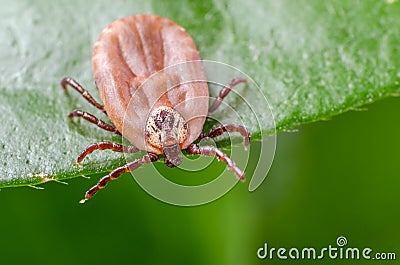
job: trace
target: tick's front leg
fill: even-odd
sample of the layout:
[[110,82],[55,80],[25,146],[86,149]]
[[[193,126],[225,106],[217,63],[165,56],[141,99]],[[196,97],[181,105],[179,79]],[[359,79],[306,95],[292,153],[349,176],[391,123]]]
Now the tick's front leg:
[[219,160],[225,162],[228,168],[228,169],[232,170],[239,179],[243,182],[245,181],[244,172],[236,166],[235,162],[223,152],[219,149],[217,147],[211,146],[198,146],[195,144],[191,144],[186,150],[187,154],[197,154],[201,155],[210,156],[216,155]]
[[213,138],[221,135],[225,132],[230,132],[228,133],[235,132],[239,132],[244,138],[244,142],[245,148],[249,145],[250,141],[251,134],[250,133],[247,129],[246,127],[240,125],[229,124],[225,125],[222,125],[214,128],[210,130],[209,134],[201,133],[198,139],[202,139],[206,137],[208,137]]
[[100,128],[114,133],[118,135],[122,135],[121,134],[116,128],[91,114],[90,113],[79,110],[73,110],[68,116],[68,118],[79,117],[80,117],[96,125]]
[[209,114],[215,111],[220,105],[223,99],[228,95],[232,88],[233,87],[241,83],[246,83],[247,81],[247,79],[243,78],[235,78],[232,80],[226,85],[223,88],[220,92],[218,96],[210,107],[208,112]]
[[114,180],[118,178],[120,175],[126,172],[130,172],[136,169],[142,165],[147,163],[151,163],[156,161],[159,159],[158,155],[152,153],[148,153],[141,158],[143,159],[138,159],[127,164],[112,171],[111,173],[104,177],[100,179],[98,183],[86,192],[85,197],[85,198],[80,201],[80,203],[84,203],[92,197],[101,189],[103,189],[110,180]]
[[66,77],[62,79],[61,84],[62,87],[65,91],[67,89],[67,85],[71,86],[73,88],[77,91],[90,103],[94,106],[102,111],[106,114],[106,112],[103,105],[99,103],[91,96],[89,92],[85,89],[75,80],[69,77]]
[[138,150],[139,149],[132,145],[130,146],[123,146],[123,145],[111,142],[99,142],[90,145],[86,147],[84,151],[80,154],[76,161],[77,163],[81,163],[86,156],[90,154],[96,150],[110,150],[116,152],[130,153],[134,153],[138,151]]

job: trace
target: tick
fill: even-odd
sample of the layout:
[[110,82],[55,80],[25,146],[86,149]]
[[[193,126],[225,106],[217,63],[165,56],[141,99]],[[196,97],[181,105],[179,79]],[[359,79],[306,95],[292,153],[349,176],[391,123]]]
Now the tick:
[[[100,142],[89,145],[78,157],[76,162],[81,163],[86,156],[97,150],[111,150],[117,152],[133,153],[142,150],[147,151],[144,156],[112,171],[111,173],[100,179],[98,183],[87,191],[82,203],[89,199],[100,189],[104,188],[109,181],[116,179],[124,172],[130,172],[144,164],[159,161],[160,155],[164,155],[164,163],[171,168],[180,165],[183,159],[181,150],[185,150],[188,155],[195,154],[209,156],[215,156],[226,164],[240,180],[244,181],[244,174],[227,155],[215,146],[199,146],[196,142],[207,137],[215,137],[227,132],[238,132],[243,136],[245,147],[250,143],[250,132],[243,126],[230,124],[219,126],[206,133],[202,132],[206,117],[217,108],[235,85],[246,82],[242,77],[234,79],[222,89],[212,105],[208,106],[209,94],[207,82],[183,83],[186,71],[195,80],[205,80],[206,73],[202,67],[184,69],[177,75],[166,72],[156,77],[156,82],[145,85],[150,76],[172,65],[201,59],[192,37],[181,26],[166,18],[154,15],[134,15],[117,20],[104,29],[95,43],[92,54],[92,67],[96,86],[103,104],[97,102],[76,80],[66,77],[60,82],[64,91],[69,86],[75,89],[90,103],[108,116],[113,126],[87,112],[75,110],[68,115],[69,118],[77,117],[85,119],[103,129],[126,138],[133,145],[127,146],[111,142]],[[176,83],[172,90],[169,86],[174,79]]]

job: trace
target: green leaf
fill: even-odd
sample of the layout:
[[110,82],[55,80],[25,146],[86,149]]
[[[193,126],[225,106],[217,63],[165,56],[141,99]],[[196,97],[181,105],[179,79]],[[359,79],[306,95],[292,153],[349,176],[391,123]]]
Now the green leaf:
[[[80,120],[70,122],[66,116],[73,109],[80,108],[102,116],[75,93],[64,93],[58,84],[64,76],[74,77],[98,98],[93,82],[91,67],[91,55],[92,45],[103,28],[114,20],[131,14],[152,13],[168,17],[180,24],[192,35],[203,58],[223,62],[237,67],[257,82],[271,105],[276,123],[276,131],[291,129],[305,123],[328,119],[333,116],[386,97],[398,95],[400,91],[400,3],[395,0],[347,1],[272,1],[258,0],[238,1],[159,1],[145,2],[115,1],[111,4],[107,1],[0,1],[0,61],[0,111],[2,126],[0,133],[0,187],[29,185],[109,171],[125,162],[121,155],[105,152],[95,154],[81,167],[70,164],[87,144],[102,140],[120,140]],[[251,120],[247,125],[252,132],[255,140],[268,135],[273,129],[264,124],[263,134]],[[260,98],[259,112],[267,107]]]

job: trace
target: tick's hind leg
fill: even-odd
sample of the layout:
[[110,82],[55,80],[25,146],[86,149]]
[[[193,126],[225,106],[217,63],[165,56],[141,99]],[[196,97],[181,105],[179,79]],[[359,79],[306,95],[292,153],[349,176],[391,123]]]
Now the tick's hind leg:
[[235,132],[239,132],[244,138],[244,144],[246,148],[249,145],[250,141],[251,134],[250,133],[247,129],[246,127],[240,125],[229,124],[216,127],[210,130],[209,134],[201,133],[198,139],[201,139],[207,137],[213,138],[221,135],[225,132],[230,132],[228,133]]
[[77,81],[69,77],[66,77],[62,79],[61,84],[62,87],[65,91],[67,89],[67,85],[71,86],[73,88],[77,91],[90,103],[94,106],[99,109],[103,112],[106,113],[106,112],[103,105],[99,103],[90,95],[88,91],[83,88]]
[[243,78],[235,78],[232,80],[226,85],[223,88],[220,92],[218,96],[213,103],[209,109],[208,113],[211,113],[215,111],[220,105],[223,99],[228,95],[232,88],[233,87],[241,83],[246,83],[247,81],[247,79]]
[[103,129],[114,133],[118,135],[122,135],[121,134],[116,128],[109,124],[103,121],[91,114],[80,110],[73,110],[68,116],[68,118],[79,117],[80,117],[98,126],[98,127]]
[[80,154],[76,161],[77,163],[81,163],[86,156],[90,154],[96,150],[109,150],[117,152],[128,153],[134,153],[138,151],[138,150],[139,149],[132,145],[130,146],[123,146],[123,145],[111,142],[99,142],[90,145],[86,147],[84,151]]
[[98,183],[86,192],[85,196],[86,197],[79,202],[83,203],[90,199],[97,191],[105,187],[107,183],[111,180],[114,180],[118,178],[121,174],[126,172],[130,172],[136,169],[142,165],[148,163],[154,162],[158,160],[159,159],[158,155],[152,153],[148,153],[141,158],[143,159],[138,159],[127,164],[112,171],[111,173],[104,177],[100,179]]
[[224,153],[219,149],[213,146],[198,146],[195,144],[191,144],[186,150],[187,154],[197,154],[201,155],[210,156],[216,155],[219,160],[225,162],[227,165],[228,169],[232,170],[235,174],[241,181],[245,181],[244,172],[236,166],[236,165],[233,160]]

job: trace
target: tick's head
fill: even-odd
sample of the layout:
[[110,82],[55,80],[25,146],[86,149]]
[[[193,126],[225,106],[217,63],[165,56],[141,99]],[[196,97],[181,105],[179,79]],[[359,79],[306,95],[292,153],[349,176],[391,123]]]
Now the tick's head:
[[187,125],[181,114],[173,108],[166,106],[161,106],[154,109],[149,116],[146,123],[146,143],[162,151],[165,155],[168,163],[165,164],[172,166],[177,166],[181,164],[183,157],[182,159],[181,147],[186,138],[188,133],[187,129]]

